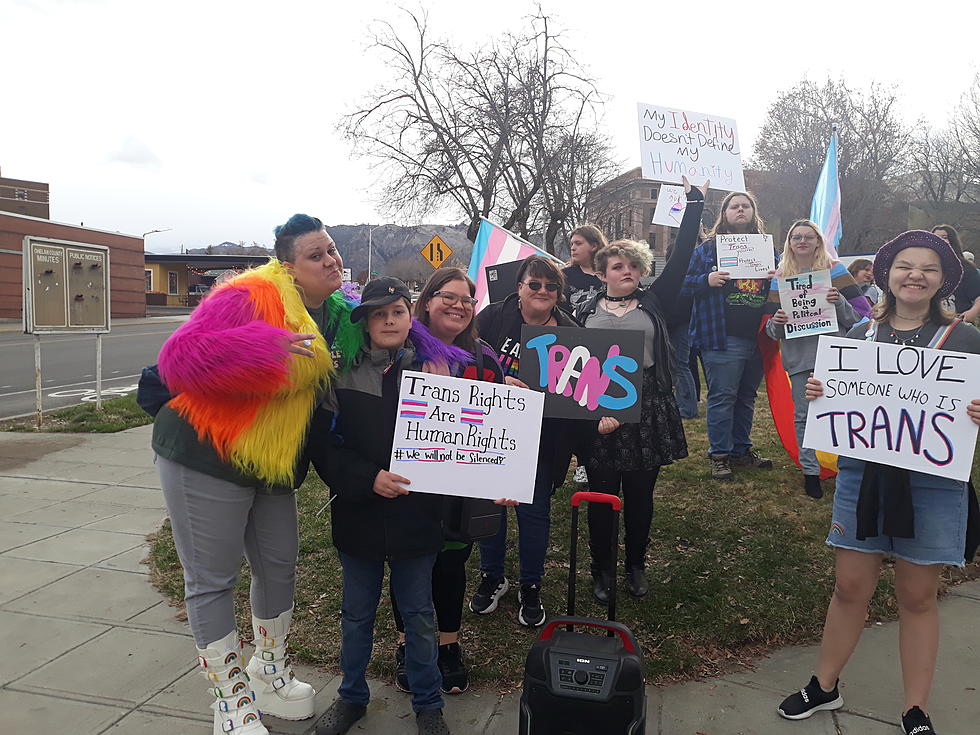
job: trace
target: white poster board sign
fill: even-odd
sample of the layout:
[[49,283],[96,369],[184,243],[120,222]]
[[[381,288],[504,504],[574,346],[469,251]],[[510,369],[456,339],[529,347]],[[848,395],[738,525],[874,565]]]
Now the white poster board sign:
[[411,480],[409,491],[491,499],[508,498],[525,503],[532,502],[544,397],[543,393],[506,385],[407,371],[402,377],[390,466],[390,471]]
[[824,335],[820,337],[814,375],[824,386],[824,396],[809,403],[803,447],[964,481],[970,476],[978,429],[966,413],[966,405],[977,396],[977,376],[980,372],[980,356],[948,351],[885,343],[868,342]]
[[733,279],[769,278],[769,272],[775,269],[775,255],[771,234],[730,234],[715,236],[718,271],[728,272]]
[[805,336],[838,332],[838,323],[835,305],[827,301],[827,295],[832,286],[830,270],[822,270],[793,276],[780,277],[778,283],[781,307],[789,317],[789,321],[784,327],[786,339],[791,339]]
[[731,191],[746,191],[736,124],[734,119],[662,106],[638,103],[638,116],[642,172],[643,178],[681,184],[683,175],[687,176],[692,185],[702,185],[709,179],[713,188]]
[[652,218],[652,224],[670,226],[675,228],[680,226],[686,206],[687,201],[683,186],[674,186],[665,184],[660,187],[656,208]]

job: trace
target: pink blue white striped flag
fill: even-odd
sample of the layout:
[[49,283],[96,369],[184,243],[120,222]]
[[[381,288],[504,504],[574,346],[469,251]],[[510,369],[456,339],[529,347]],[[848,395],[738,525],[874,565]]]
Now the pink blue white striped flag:
[[477,299],[476,312],[482,310],[488,303],[488,288],[485,267],[520,260],[535,254],[550,258],[563,265],[560,259],[534,246],[486,219],[482,219],[474,244],[471,258],[468,269],[468,275],[476,284],[475,298]]
[[837,138],[835,125],[827,151],[826,158],[818,182],[811,206],[810,219],[819,226],[825,237],[827,249],[833,258],[837,258],[837,251],[842,234],[841,201],[837,162]]

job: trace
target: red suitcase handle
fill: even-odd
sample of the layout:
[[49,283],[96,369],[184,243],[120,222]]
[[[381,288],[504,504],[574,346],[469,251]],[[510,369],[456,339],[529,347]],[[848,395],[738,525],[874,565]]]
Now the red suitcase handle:
[[599,628],[617,634],[621,639],[624,648],[633,653],[637,653],[635,641],[629,629],[618,623],[610,621],[606,622],[592,620],[571,616],[553,619],[545,627],[539,636],[538,640],[546,640],[551,638],[558,627],[562,625],[580,627],[588,627]]
[[613,510],[619,511],[622,507],[622,499],[618,496],[610,494],[584,491],[574,493],[571,497],[571,505],[575,507],[579,506],[582,501],[606,503],[611,505]]

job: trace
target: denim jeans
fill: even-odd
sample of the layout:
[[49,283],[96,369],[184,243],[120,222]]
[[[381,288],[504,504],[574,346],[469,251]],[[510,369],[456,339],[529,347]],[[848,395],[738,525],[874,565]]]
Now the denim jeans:
[[810,371],[804,371],[790,376],[792,395],[794,403],[794,422],[799,454],[799,461],[804,475],[820,475],[821,469],[815,450],[803,447],[803,440],[808,410],[808,403],[805,396],[805,387]]
[[[550,535],[550,509],[553,490],[551,465],[538,462],[535,478],[533,500],[531,504],[521,503],[514,508],[518,524],[519,542],[520,584],[540,584],[544,573],[544,563]],[[479,542],[481,562],[481,570],[495,577],[503,577],[507,532],[507,508],[503,507],[500,531],[497,535],[487,540]]]
[[724,455],[742,456],[753,448],[750,436],[753,419],[755,399],[763,373],[762,359],[755,340],[727,335],[726,350],[702,350],[702,359],[707,379],[707,424],[709,444],[709,456]]
[[[406,672],[412,693],[412,707],[415,712],[442,708],[441,676],[437,663],[438,648],[431,594],[431,574],[435,558],[434,554],[415,558],[388,562],[392,583],[406,628],[405,659]],[[343,678],[337,694],[349,703],[367,705],[370,695],[365,673],[372,653],[375,618],[380,598],[385,562],[361,558],[338,552],[343,570],[342,633],[340,662]]]
[[690,367],[690,346],[687,322],[674,327],[670,330],[669,337],[675,353],[677,370],[674,376],[675,390],[675,396],[681,417],[688,419],[698,417],[698,401],[696,396],[694,379]]

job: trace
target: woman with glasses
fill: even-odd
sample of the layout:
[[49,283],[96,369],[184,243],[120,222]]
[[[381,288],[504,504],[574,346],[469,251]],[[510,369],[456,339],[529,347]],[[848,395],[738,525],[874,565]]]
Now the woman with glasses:
[[868,301],[847,269],[830,255],[818,226],[810,220],[800,219],[789,228],[780,263],[770,287],[769,311],[776,310],[766,324],[766,333],[772,340],[781,340],[780,349],[782,364],[790,379],[793,399],[796,436],[799,449],[799,462],[804,474],[804,492],[815,500],[823,496],[820,480],[821,469],[814,450],[804,448],[802,444],[807,415],[806,382],[815,365],[819,334],[787,339],[785,327],[789,320],[787,313],[780,307],[779,288],[782,279],[815,271],[830,270],[833,285],[827,295],[827,300],[835,306],[839,330],[832,336],[843,336],[855,324],[870,316]]
[[[542,427],[532,504],[522,503],[515,508],[518,523],[520,575],[518,622],[529,627],[539,627],[545,620],[546,614],[540,598],[545,557],[549,539],[551,494],[565,479],[573,449],[581,444],[580,437],[594,431],[595,422],[545,418]],[[565,279],[558,263],[542,255],[533,255],[524,260],[516,276],[517,291],[503,301],[491,304],[478,315],[479,333],[496,351],[507,384],[527,388],[518,378],[521,347],[521,328],[525,325],[572,327],[582,326],[558,304],[564,297]],[[479,542],[481,562],[481,582],[469,605],[472,612],[487,614],[495,611],[501,598],[511,587],[504,574],[507,525],[506,510],[502,509],[501,529],[495,538]]]
[[[453,373],[458,377],[497,383],[503,383],[503,374],[492,349],[477,337],[475,314],[475,285],[460,268],[441,268],[435,271],[424,286],[414,306],[414,317],[427,327],[432,336],[447,344],[461,348],[472,356],[469,361],[459,366]],[[432,572],[432,595],[438,628],[438,664],[442,679],[441,690],[447,694],[460,694],[468,688],[468,672],[463,660],[459,639],[466,584],[465,565],[472,551],[472,543],[467,539],[453,540],[453,530],[444,525],[446,540],[436,559]],[[393,590],[391,600],[399,641],[396,651],[396,668],[395,685],[400,691],[409,692],[405,666],[404,626]],[[454,518],[464,502],[475,502],[471,499],[447,497],[445,518]],[[433,372],[448,372],[435,365],[426,365],[425,370]],[[516,501],[498,500],[499,505],[515,505]]]

